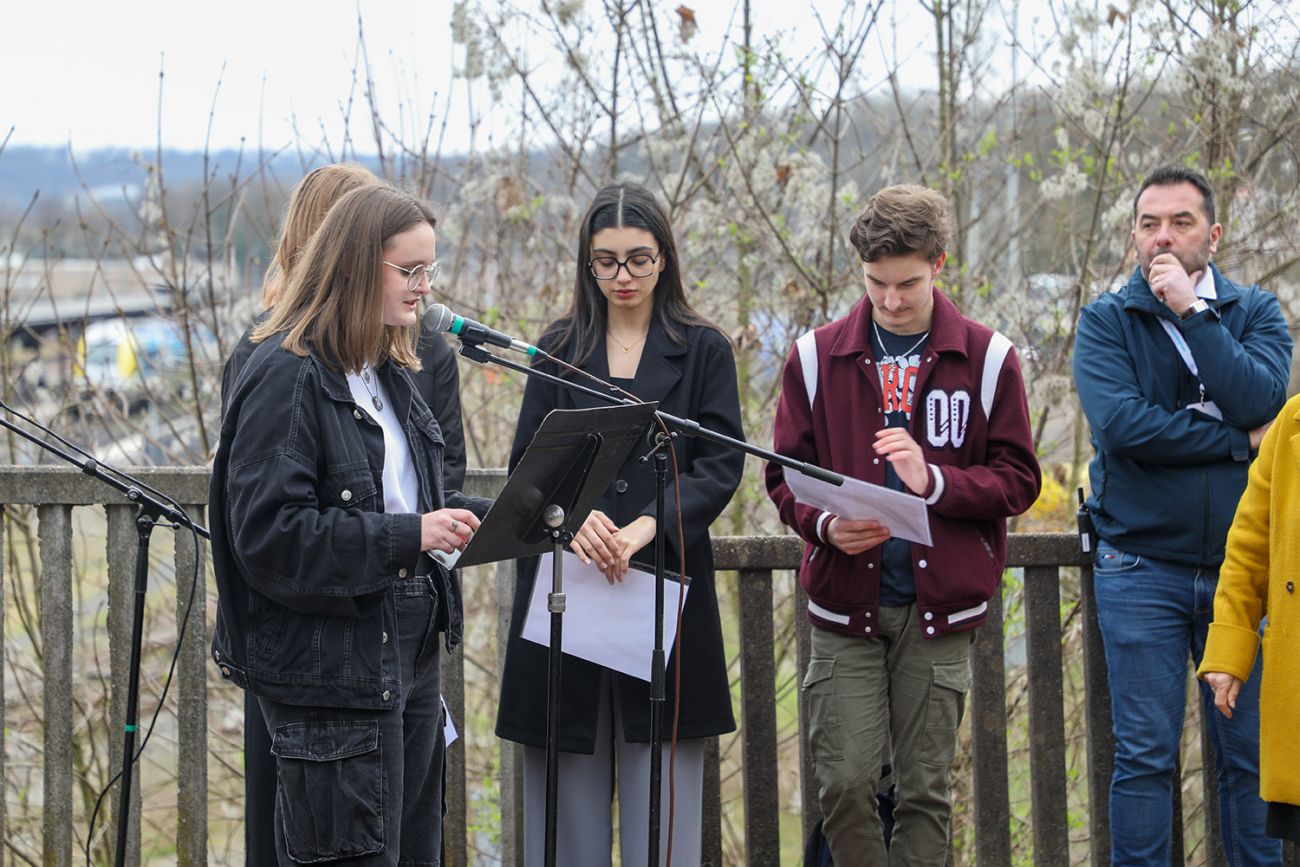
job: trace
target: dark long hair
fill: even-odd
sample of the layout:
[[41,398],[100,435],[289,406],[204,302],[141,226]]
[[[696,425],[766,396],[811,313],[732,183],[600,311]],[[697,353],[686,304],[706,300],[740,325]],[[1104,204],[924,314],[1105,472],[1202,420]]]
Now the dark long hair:
[[569,311],[549,325],[546,332],[555,335],[555,344],[549,350],[556,354],[566,354],[571,363],[579,366],[586,361],[605,338],[607,327],[607,302],[589,268],[593,235],[608,228],[635,228],[649,232],[655,239],[664,262],[653,295],[654,316],[670,339],[681,346],[686,343],[685,327],[692,326],[719,328],[692,308],[685,295],[676,245],[666,213],[649,190],[637,184],[625,182],[607,185],[597,193],[583,219],[579,234],[574,296]]

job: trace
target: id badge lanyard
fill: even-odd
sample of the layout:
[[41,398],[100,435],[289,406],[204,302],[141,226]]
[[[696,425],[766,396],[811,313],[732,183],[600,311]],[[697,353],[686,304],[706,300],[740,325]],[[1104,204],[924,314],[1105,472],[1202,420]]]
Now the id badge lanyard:
[[1215,403],[1207,400],[1205,387],[1199,376],[1199,372],[1197,364],[1186,341],[1177,325],[1161,316],[1159,320],[1191,374],[1196,379],[1199,393],[1199,402],[1186,408],[1201,412],[1218,420],[1222,420],[1222,414]]

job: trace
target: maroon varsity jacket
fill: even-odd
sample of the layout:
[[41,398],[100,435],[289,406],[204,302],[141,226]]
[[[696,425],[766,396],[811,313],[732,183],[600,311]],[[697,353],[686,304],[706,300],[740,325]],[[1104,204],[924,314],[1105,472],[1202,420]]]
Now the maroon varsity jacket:
[[[999,583],[1006,555],[1006,518],[1024,512],[1037,498],[1042,478],[1034,450],[1022,377],[1014,349],[1006,337],[961,315],[955,305],[936,289],[931,332],[917,378],[911,432],[930,466],[931,478],[926,493],[933,546],[911,544],[918,608],[927,637],[975,627],[986,619],[988,603]],[[847,316],[802,336],[786,361],[774,430],[776,452],[872,483],[885,484],[885,463],[872,448],[875,432],[883,428],[882,393],[870,339],[871,303],[866,295]],[[767,487],[783,521],[807,542],[799,579],[809,598],[809,619],[815,626],[847,634],[871,636],[878,618],[880,546],[851,557],[830,545],[824,533],[831,515],[796,501],[777,465],[767,466]]]

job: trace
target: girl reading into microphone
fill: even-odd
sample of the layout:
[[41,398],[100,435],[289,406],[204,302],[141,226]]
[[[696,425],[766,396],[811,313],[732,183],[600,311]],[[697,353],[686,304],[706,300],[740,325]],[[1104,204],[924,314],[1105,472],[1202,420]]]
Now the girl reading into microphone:
[[353,866],[440,862],[442,786],[439,644],[454,647],[461,637],[462,611],[458,581],[424,552],[454,550],[466,545],[490,503],[444,489],[441,471],[442,438],[433,414],[412,383],[410,371],[419,367],[413,333],[436,261],[435,217],[426,203],[385,185],[360,186],[338,200],[304,250],[269,316],[250,336],[257,345],[227,399],[209,498],[218,608],[212,654],[222,676],[258,697],[276,766],[274,844],[279,864],[344,861]]
[[[245,331],[227,361],[222,374],[222,411],[256,345],[250,338],[255,327],[266,320],[291,277],[309,241],[333,205],[346,193],[363,186],[385,183],[365,167],[352,161],[320,166],[304,176],[294,188],[288,200],[274,258],[265,279],[261,301],[267,310]],[[245,829],[245,867],[264,867],[277,863],[273,832],[277,774],[268,734],[256,696],[246,692],[244,725]],[[442,475],[446,489],[461,490],[465,472],[465,449],[460,415],[459,378],[454,352],[440,334],[422,334],[417,350],[421,369],[410,371],[417,390],[433,411],[443,440]]]

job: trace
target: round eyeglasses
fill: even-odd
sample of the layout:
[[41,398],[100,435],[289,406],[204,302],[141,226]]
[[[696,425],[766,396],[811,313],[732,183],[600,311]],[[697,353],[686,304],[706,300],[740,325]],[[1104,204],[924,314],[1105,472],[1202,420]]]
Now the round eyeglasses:
[[420,287],[420,279],[422,275],[427,279],[430,289],[440,269],[440,262],[436,260],[427,266],[416,266],[409,269],[384,260],[383,264],[393,267],[407,275],[407,289],[414,291]]
[[611,280],[616,278],[620,269],[625,268],[631,278],[642,278],[651,276],[654,272],[660,254],[637,253],[622,260],[606,256],[594,257],[588,261],[588,266],[593,276],[598,280]]

